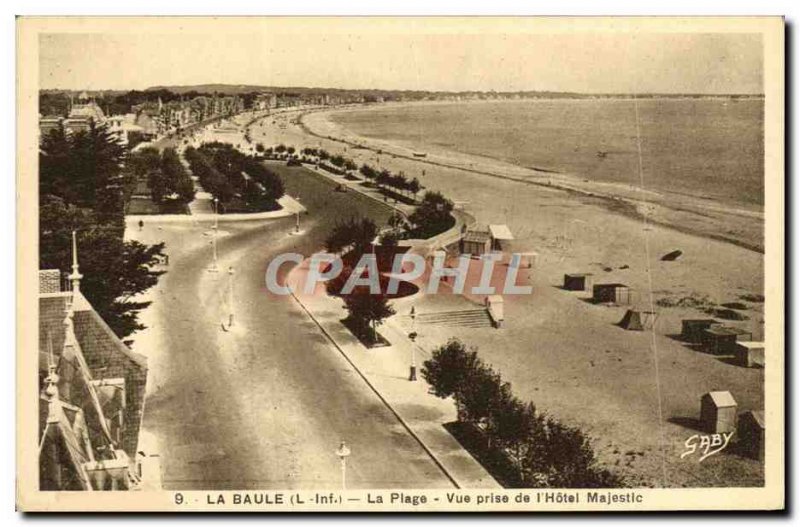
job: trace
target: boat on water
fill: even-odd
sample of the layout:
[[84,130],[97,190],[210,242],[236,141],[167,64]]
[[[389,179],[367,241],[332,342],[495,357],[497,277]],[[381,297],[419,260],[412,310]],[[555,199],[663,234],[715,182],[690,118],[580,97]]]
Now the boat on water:
[[423,158],[427,157],[427,153],[421,152],[413,152],[413,155],[414,157]]

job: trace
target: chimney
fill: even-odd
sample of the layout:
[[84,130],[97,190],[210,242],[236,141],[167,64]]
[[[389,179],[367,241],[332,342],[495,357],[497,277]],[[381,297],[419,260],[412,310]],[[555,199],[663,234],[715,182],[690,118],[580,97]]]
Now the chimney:
[[46,270],[39,270],[39,294],[57,293],[61,292],[61,272],[57,269],[48,269]]

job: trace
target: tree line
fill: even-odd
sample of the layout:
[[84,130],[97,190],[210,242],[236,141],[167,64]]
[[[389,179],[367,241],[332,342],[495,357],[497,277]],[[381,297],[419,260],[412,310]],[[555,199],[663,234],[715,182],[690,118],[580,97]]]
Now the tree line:
[[421,373],[437,397],[454,399],[459,423],[475,427],[485,438],[487,448],[508,458],[514,468],[513,474],[505,474],[515,487],[530,488],[612,488],[625,486],[624,478],[599,466],[589,439],[580,429],[568,426],[537,410],[533,403],[521,401],[513,395],[510,384],[503,381],[500,375],[478,357],[477,348],[468,349],[460,340],[452,339],[445,344],[435,349],[430,359],[425,361]]
[[220,203],[223,211],[230,212],[237,210],[257,211],[274,210],[277,206],[276,202],[284,193],[283,184],[278,175],[271,171],[252,156],[245,155],[229,144],[218,142],[205,143],[198,148],[188,147],[184,154],[192,173],[197,176],[203,188],[214,196]]
[[128,172],[139,180],[145,180],[150,191],[151,198],[155,203],[160,204],[168,200],[187,204],[193,200],[195,195],[194,184],[188,172],[182,163],[175,148],[167,148],[160,152],[157,148],[149,147],[131,153],[128,157],[127,164]]
[[105,126],[92,126],[89,130],[66,134],[63,127],[51,131],[41,142],[39,156],[39,183],[40,197],[39,220],[39,269],[59,269],[64,275],[69,273],[71,265],[71,232],[77,231],[81,273],[85,276],[81,282],[81,290],[97,312],[121,339],[144,327],[138,320],[138,313],[150,303],[133,299],[156,284],[161,271],[155,269],[163,255],[164,244],[148,245],[125,239],[124,210],[136,181],[123,148]]

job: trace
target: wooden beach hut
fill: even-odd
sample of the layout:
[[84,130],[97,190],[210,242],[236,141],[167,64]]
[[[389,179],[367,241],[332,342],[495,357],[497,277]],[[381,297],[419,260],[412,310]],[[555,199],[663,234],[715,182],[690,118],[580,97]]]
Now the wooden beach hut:
[[750,336],[750,333],[742,329],[721,325],[710,326],[701,332],[702,337],[701,342],[707,352],[720,355],[732,355],[736,353],[736,348],[738,340],[746,340],[742,337]]
[[737,362],[741,365],[749,368],[756,367],[765,367],[765,350],[763,342],[747,341],[740,341],[735,344]]
[[592,286],[592,281],[593,275],[590,273],[572,273],[564,275],[564,283],[563,288],[567,290],[576,291],[584,291],[591,290]]
[[738,406],[730,391],[719,391],[717,392],[709,392],[700,399],[700,423],[703,429],[711,434],[719,434],[736,431],[736,410]]
[[621,305],[628,305],[632,303],[633,292],[629,287],[624,284],[618,283],[609,283],[607,284],[597,284],[593,286],[593,300],[598,303],[611,303]]
[[637,331],[649,330],[653,328],[656,318],[656,313],[652,311],[643,311],[632,309],[628,309],[622,319],[618,324],[621,327],[626,330]]
[[737,412],[738,405],[732,395],[729,391],[711,391],[702,396],[701,401],[701,412],[700,419],[702,428],[709,433],[728,433],[736,430]]
[[699,343],[702,341],[702,333],[704,330],[721,323],[714,319],[684,319],[682,322],[682,328],[681,337],[688,342]]
[[489,230],[491,237],[492,249],[498,251],[508,251],[510,248],[510,242],[514,240],[514,238],[508,226],[504,224],[495,224],[493,225],[489,225]]
[[765,453],[765,420],[763,411],[748,411],[741,413],[738,420],[737,431],[738,445],[741,453],[747,456],[760,461],[764,461]]
[[475,256],[479,256],[488,252],[491,250],[491,240],[492,240],[490,232],[481,230],[467,230],[462,240],[461,249],[462,253]]

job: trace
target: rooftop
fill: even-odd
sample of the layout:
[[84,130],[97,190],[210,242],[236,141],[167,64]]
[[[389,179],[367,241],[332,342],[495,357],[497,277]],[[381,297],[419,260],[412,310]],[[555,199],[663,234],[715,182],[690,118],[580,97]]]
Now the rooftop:
[[737,404],[731,393],[728,391],[714,391],[707,393],[704,397],[709,397],[716,406],[721,408],[726,407],[733,407],[737,406]]
[[484,243],[490,240],[491,236],[490,232],[477,230],[469,230],[464,236],[463,241],[468,242],[480,243]]
[[504,224],[496,224],[494,225],[489,225],[489,230],[493,238],[497,240],[506,241],[515,240],[508,226]]

